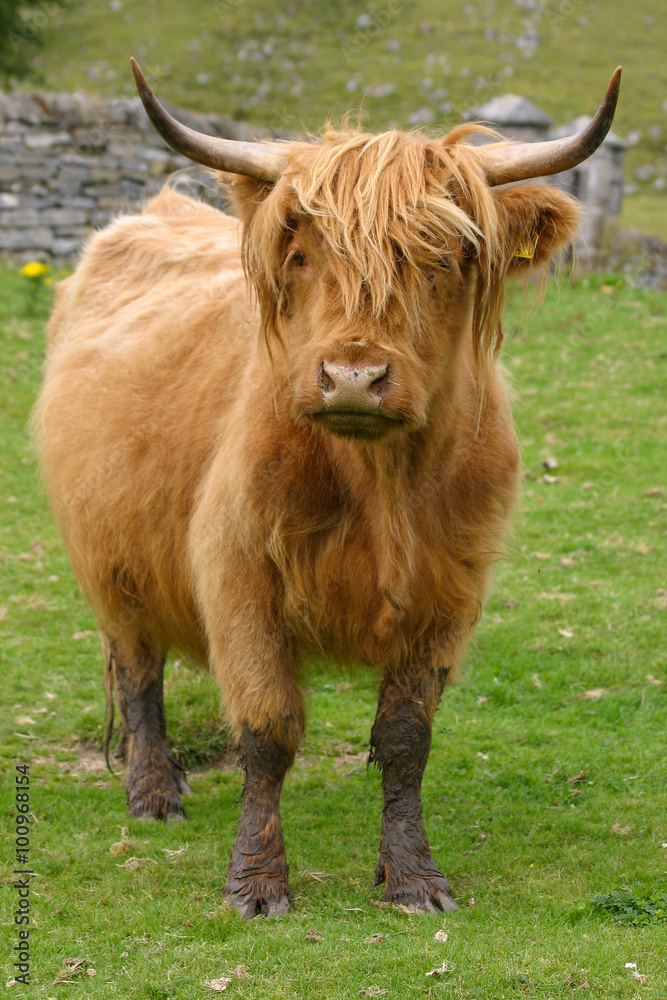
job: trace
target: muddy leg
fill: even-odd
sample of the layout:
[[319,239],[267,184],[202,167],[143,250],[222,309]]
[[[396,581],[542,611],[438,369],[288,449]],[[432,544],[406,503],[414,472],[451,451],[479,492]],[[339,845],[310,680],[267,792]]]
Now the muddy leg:
[[163,696],[163,678],[164,658],[142,643],[132,647],[111,642],[111,652],[116,689],[116,697],[122,718],[122,730],[121,743],[127,768],[127,802],[130,815],[145,818],[162,818],[166,820],[181,818],[185,815],[181,795],[190,793],[182,770],[170,751],[166,738],[166,719]]
[[[287,868],[279,808],[281,792],[285,774],[293,762],[301,726],[290,727],[288,723],[269,730],[253,733],[246,724],[242,729],[240,741],[240,755],[245,774],[242,812],[228,870],[228,879],[223,891],[244,917],[251,919],[257,915],[278,916],[289,912]],[[288,732],[290,728],[298,730],[298,734]]]
[[384,896],[386,900],[431,912],[457,909],[449,886],[432,858],[422,818],[421,784],[430,749],[432,722],[446,676],[445,670],[416,680],[411,686],[385,678],[380,689],[378,710],[371,736],[371,758],[381,770],[384,800],[379,860],[374,881],[375,886],[386,881]]

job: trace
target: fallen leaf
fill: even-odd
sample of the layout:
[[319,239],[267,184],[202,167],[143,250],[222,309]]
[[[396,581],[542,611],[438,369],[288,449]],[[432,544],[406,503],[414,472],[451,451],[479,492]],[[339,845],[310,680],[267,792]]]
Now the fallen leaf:
[[117,865],[117,867],[133,871],[139,870],[147,864],[158,864],[153,859],[147,858],[130,857],[125,863]]
[[639,543],[635,548],[635,552],[643,556],[648,555],[652,551],[652,547],[644,543]]
[[252,978],[251,974],[248,968],[245,965],[241,964],[236,967],[230,971],[230,975],[235,977],[237,979],[243,981]]
[[72,641],[79,641],[88,637],[95,634],[95,632],[91,630],[86,630],[84,631],[77,632],[72,635]]
[[386,940],[386,935],[379,933],[374,933],[369,939],[369,943],[376,944]]
[[302,873],[314,881],[321,883],[327,878],[335,878],[335,875],[328,873],[324,871],[306,871]]
[[563,603],[568,603],[576,599],[576,595],[571,593],[553,592],[554,593],[543,592],[538,595],[538,600],[549,601],[557,601]]
[[447,960],[444,960],[441,966],[430,971],[425,974],[428,977],[445,975],[448,971],[448,964]]
[[661,686],[665,683],[663,680],[655,678],[652,674],[646,674],[646,681],[653,686]]
[[570,630],[564,629],[559,628],[558,631],[559,635],[566,638],[572,638],[574,637],[574,633]]
[[489,699],[485,696],[478,696],[477,701],[477,705],[480,706],[487,703]]
[[632,971],[630,974],[633,979],[637,980],[643,984],[647,978],[647,974],[642,974],[636,971]]
[[562,557],[559,561],[559,565],[564,568],[573,568],[576,564],[575,559],[571,557]]
[[305,938],[310,941],[315,942],[320,942],[324,940],[324,934],[314,929],[310,929],[306,931]]
[[205,984],[209,990],[216,992],[222,992],[226,991],[227,987],[232,983],[232,979],[228,977],[221,977],[211,981],[205,981]]
[[572,784],[586,780],[588,775],[586,771],[582,771],[570,777],[566,781],[570,784]]
[[548,471],[552,471],[558,468],[559,464],[556,458],[552,456],[542,459],[542,467]]
[[435,933],[434,938],[435,940],[443,943],[448,940],[448,933],[443,930],[439,930]]
[[660,488],[649,488],[644,491],[643,496],[646,498],[656,496],[662,496],[664,491]]
[[375,908],[385,909],[390,907],[390,902],[382,900],[383,901],[377,900],[370,900],[370,905]]
[[660,588],[656,591],[654,603],[658,610],[667,610],[667,590]]
[[559,483],[559,479],[557,476],[553,476],[547,473],[546,473],[541,477],[540,481],[546,484],[551,485]]
[[54,906],[54,911],[55,915],[56,915],[63,918],[68,919],[68,914],[62,911],[56,906],[55,908]]
[[134,846],[133,842],[124,839],[110,845],[109,852],[113,857],[126,853]]
[[542,561],[547,560],[551,558],[551,555],[549,554],[538,552],[533,553],[535,559],[542,560]]
[[631,832],[631,826],[622,827],[617,823],[611,827],[611,832],[617,835],[622,836],[628,836]]
[[603,688],[596,688],[583,692],[576,697],[581,700],[598,700],[604,696],[608,692]]
[[75,976],[83,975],[85,970],[86,960],[69,957],[62,961],[63,967],[54,980],[52,984],[72,984]]
[[21,725],[36,725],[35,720],[28,716],[21,716],[16,719],[16,724]]
[[532,682],[533,686],[537,689],[542,689],[543,686],[541,681],[538,675],[534,674],[532,678]]
[[173,849],[163,848],[163,851],[166,855],[169,860],[173,863],[179,859],[187,852],[189,844],[187,842],[185,845],[177,849]]
[[377,997],[382,996],[388,993],[388,989],[380,989],[374,986],[373,986],[359,990],[360,995],[371,997]]

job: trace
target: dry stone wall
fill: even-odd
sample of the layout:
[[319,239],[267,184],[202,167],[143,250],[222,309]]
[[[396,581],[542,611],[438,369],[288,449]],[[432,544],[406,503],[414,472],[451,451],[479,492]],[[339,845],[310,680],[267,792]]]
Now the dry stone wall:
[[[77,253],[85,237],[122,211],[137,205],[137,201],[159,190],[168,174],[187,168],[186,175],[210,201],[217,202],[213,175],[172,151],[152,129],[139,99],[106,99],[79,94],[29,93],[17,91],[7,94],[0,92],[0,252],[21,260],[66,261]],[[206,116],[174,108],[170,109],[181,121],[200,131],[232,138],[251,138],[248,127],[223,116]],[[269,133],[253,132],[253,136],[266,137]]]

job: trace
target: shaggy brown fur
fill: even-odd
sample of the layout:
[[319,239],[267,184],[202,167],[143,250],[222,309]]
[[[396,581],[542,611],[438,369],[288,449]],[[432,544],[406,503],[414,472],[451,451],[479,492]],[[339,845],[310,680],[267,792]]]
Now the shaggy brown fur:
[[[44,480],[78,578],[123,677],[122,704],[126,743],[128,719],[147,712],[156,719],[130,742],[153,747],[156,803],[130,773],[127,798],[157,816],[180,812],[179,779],[164,744],[158,693],[163,659],[173,646],[211,668],[219,683],[227,716],[245,748],[246,799],[227,889],[246,913],[285,911],[287,886],[278,807],[282,779],[302,736],[304,717],[298,670],[314,650],[371,667],[384,679],[373,739],[375,759],[384,771],[385,811],[378,878],[387,878],[387,897],[429,908],[454,904],[428,851],[418,791],[441,687],[453,679],[481,609],[518,487],[518,451],[497,355],[504,280],[509,273],[549,259],[575,232],[576,204],[551,186],[490,189],[484,180],[481,151],[463,143],[468,125],[439,140],[393,132],[378,136],[328,131],[320,144],[290,146],[289,165],[274,187],[240,177],[227,177],[243,224],[166,189],[138,215],[121,218],[92,239],[75,274],[60,286],[51,323],[46,380],[35,416]],[[322,412],[322,361],[388,368],[380,415],[365,422]],[[533,261],[514,257],[518,247],[538,239]],[[252,831],[255,816],[265,816],[263,848]],[[401,826],[401,809],[412,817],[409,836]]]

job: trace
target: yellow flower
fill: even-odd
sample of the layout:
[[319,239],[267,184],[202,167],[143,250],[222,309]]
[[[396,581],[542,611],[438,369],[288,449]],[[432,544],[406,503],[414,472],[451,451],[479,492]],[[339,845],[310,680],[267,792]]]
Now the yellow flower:
[[20,272],[22,276],[29,278],[39,278],[50,270],[49,266],[37,261],[33,262],[30,262],[24,265]]

